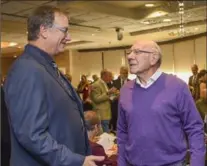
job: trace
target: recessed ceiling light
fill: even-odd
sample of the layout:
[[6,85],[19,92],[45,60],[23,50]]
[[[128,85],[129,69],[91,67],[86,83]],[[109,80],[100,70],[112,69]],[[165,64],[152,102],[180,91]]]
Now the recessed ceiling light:
[[179,14],[184,14],[184,11],[179,11]]
[[154,4],[145,4],[145,7],[154,7]]
[[163,22],[170,22],[172,20],[170,19],[164,19]]
[[157,11],[155,12],[154,12],[147,16],[149,17],[146,18],[153,18],[163,16],[169,13],[162,11]]
[[12,57],[17,58],[16,54],[15,56]]
[[180,8],[181,7],[185,6],[184,5],[183,1],[182,3],[179,3]]
[[148,21],[143,21],[140,23],[145,24],[150,24],[150,22]]
[[15,46],[18,44],[15,42],[10,42],[9,45],[10,47]]
[[198,30],[197,26],[195,29],[196,30]]
[[93,37],[95,34],[92,34]]

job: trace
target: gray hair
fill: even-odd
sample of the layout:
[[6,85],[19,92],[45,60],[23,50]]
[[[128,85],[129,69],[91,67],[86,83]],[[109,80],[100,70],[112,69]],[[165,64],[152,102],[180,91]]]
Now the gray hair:
[[153,52],[159,56],[159,58],[156,64],[159,68],[160,67],[162,62],[162,52],[160,46],[155,42],[154,42],[153,46],[152,50],[153,48]]

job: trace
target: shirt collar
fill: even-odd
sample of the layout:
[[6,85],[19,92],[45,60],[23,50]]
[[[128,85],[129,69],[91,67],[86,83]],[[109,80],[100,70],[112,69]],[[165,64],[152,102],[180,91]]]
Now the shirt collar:
[[55,63],[53,59],[48,53],[37,47],[31,44],[27,44],[25,47],[26,52],[27,50],[31,52],[37,52],[41,54],[41,55],[48,63],[53,65]]
[[160,76],[162,73],[163,72],[159,69],[148,79],[150,80],[148,80],[146,85],[144,85],[141,83],[139,78],[137,76],[136,81],[136,83],[140,85],[141,87],[145,87],[146,88],[153,84]]

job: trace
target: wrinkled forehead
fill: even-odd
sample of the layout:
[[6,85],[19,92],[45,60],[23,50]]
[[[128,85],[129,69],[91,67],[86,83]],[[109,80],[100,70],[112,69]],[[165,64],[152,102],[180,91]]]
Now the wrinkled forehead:
[[138,49],[146,51],[152,52],[156,51],[158,46],[155,42],[151,41],[136,41],[132,47],[130,48],[133,49]]

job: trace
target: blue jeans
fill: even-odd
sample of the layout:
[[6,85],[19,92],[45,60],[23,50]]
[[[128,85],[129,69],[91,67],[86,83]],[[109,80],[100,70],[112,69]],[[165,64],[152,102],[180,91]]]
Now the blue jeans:
[[109,120],[101,120],[101,124],[102,126],[103,132],[109,133]]

